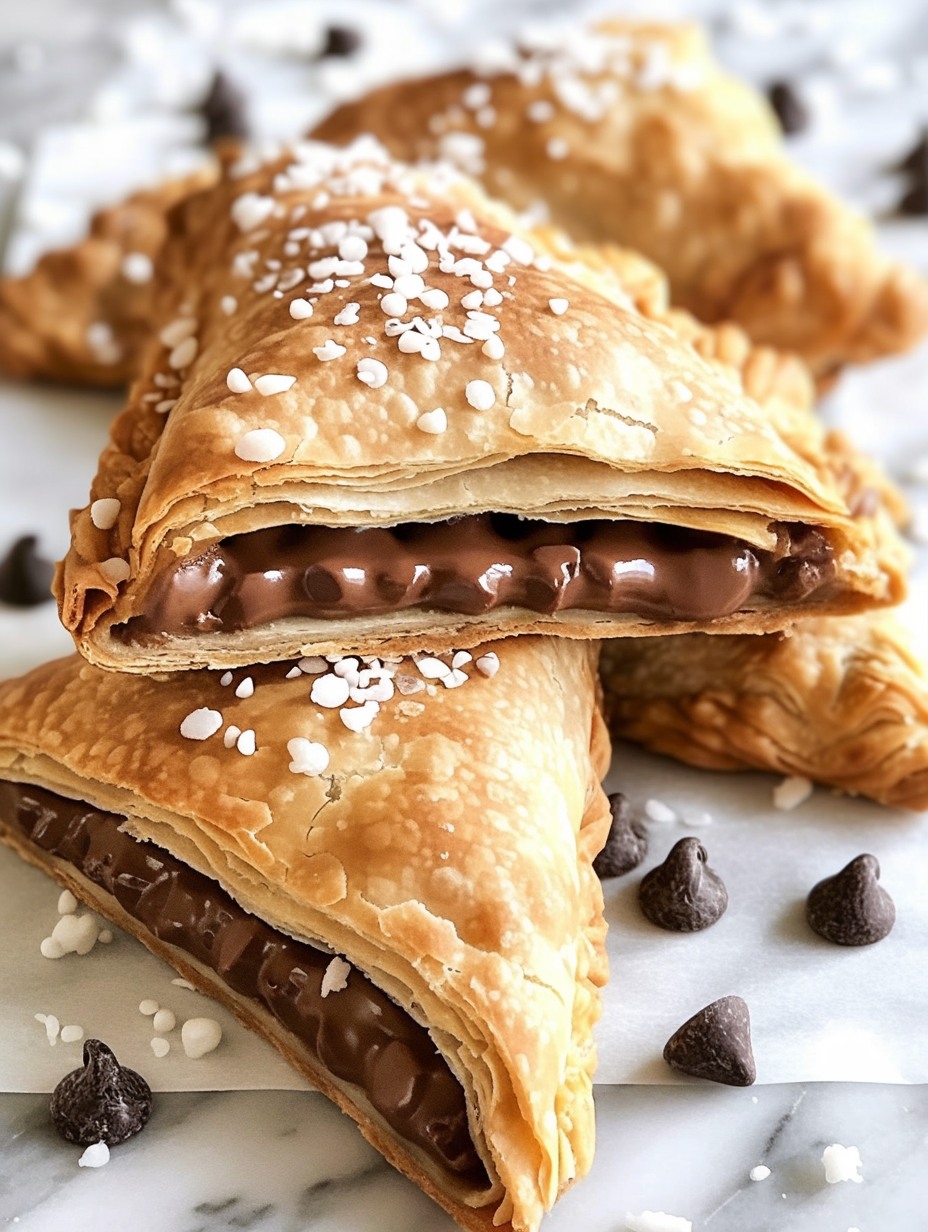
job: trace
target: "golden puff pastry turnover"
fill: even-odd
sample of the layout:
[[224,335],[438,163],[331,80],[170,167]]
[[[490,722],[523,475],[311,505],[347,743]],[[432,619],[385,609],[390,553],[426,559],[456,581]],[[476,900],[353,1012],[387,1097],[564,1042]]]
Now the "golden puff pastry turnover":
[[208,165],[188,176],[137,192],[124,200],[95,214],[86,237],[74,246],[43,255],[29,275],[0,279],[0,373],[10,376],[105,387],[126,385],[136,374],[140,351],[150,335],[154,263],[167,231],[167,213],[171,207],[216,178],[216,167]]
[[815,619],[796,626],[789,635],[744,636],[716,639],[701,635],[611,642],[604,647],[603,674],[612,733],[699,767],[720,770],[751,768],[798,776],[888,805],[916,810],[928,809],[928,678],[905,630],[892,613],[870,613],[856,617]]
[[867,520],[852,517],[829,468],[825,436],[812,417],[790,415],[783,434],[774,415],[743,395],[738,377],[702,360],[688,341],[623,304],[614,277],[579,281],[556,259],[536,252],[512,217],[450,168],[413,169],[391,162],[375,143],[362,140],[348,150],[307,143],[263,164],[246,164],[180,210],[162,254],[157,333],[94,481],[90,505],[72,518],[72,545],[56,580],[62,618],[85,656],[103,666],[143,671],[244,664],[345,648],[373,653],[467,645],[510,634],[550,632],[592,638],[710,628],[721,632],[779,628],[801,615],[894,602],[903,583],[896,561],[880,551]]
[[755,341],[803,355],[821,381],[848,363],[866,361],[907,348],[928,329],[928,288],[920,278],[879,254],[869,225],[787,159],[775,115],[755,90],[720,71],[697,27],[610,20],[592,29],[532,30],[511,50],[495,45],[475,68],[389,84],[339,108],[313,132],[318,139],[342,142],[366,131],[375,134],[401,159],[447,157],[481,180],[489,192],[520,210],[546,215],[580,241],[619,241],[656,261],[669,274],[674,302],[708,322],[735,320]]
[[522,638],[454,659],[302,661],[227,674],[186,673],[158,680],[96,669],[74,655],[0,686],[0,837],[222,1002],[269,1041],[356,1121],[373,1145],[468,1228],[533,1231],[562,1191],[589,1169],[594,1142],[592,1033],[606,971],[602,894],[591,864],[608,832],[609,807],[598,782],[608,763],[608,741],[598,709],[595,647],[561,639]]

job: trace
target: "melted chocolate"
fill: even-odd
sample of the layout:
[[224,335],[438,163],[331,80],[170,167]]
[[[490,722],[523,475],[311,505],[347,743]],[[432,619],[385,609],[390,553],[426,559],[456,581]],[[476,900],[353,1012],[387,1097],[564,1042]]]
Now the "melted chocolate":
[[127,638],[247,629],[287,617],[338,618],[376,615],[409,608],[425,608],[476,616],[499,607],[515,606],[546,614],[568,609],[628,613],[659,620],[711,620],[739,610],[756,594],[799,600],[828,581],[833,574],[832,551],[820,534],[803,527],[781,527],[785,548],[780,555],[759,550],[729,536],[661,525],[603,521],[548,523],[499,514],[482,514],[434,523],[411,523],[388,528],[334,528],[304,525],[276,527],[227,538],[200,555],[174,564],[155,579],[142,613],[124,628]]
[[463,1091],[425,1029],[354,968],[345,989],[322,998],[320,985],[332,956],[282,934],[243,910],[218,884],[152,844],[140,842],[119,830],[121,818],[39,788],[0,781],[0,823],[17,828],[38,848],[70,864],[113,898],[155,938],[178,948],[218,974],[239,995],[257,1001],[310,1050],[333,1076],[362,1087],[372,1105],[399,1136],[420,1148],[457,1179],[480,1189],[489,1184],[470,1137]]

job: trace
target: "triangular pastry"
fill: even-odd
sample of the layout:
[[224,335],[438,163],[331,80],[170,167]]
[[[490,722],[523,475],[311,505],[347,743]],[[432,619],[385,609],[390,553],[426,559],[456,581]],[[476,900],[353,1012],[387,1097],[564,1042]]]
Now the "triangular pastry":
[[603,649],[603,676],[612,733],[702,768],[721,770],[752,768],[801,777],[890,805],[917,810],[928,809],[928,676],[905,631],[892,613],[867,614],[850,618],[822,618],[798,624],[790,634],[717,639],[701,635],[608,642]]
[[[531,1231],[565,1188],[589,1169],[593,1148],[593,1027],[606,974],[601,889],[591,865],[608,832],[610,810],[598,782],[608,763],[608,741],[596,704],[595,650],[590,644],[523,637],[477,657],[439,660],[278,664],[233,674],[187,673],[159,680],[99,670],[74,655],[0,685],[0,838],[138,939],[265,1037],[357,1122],[372,1143],[467,1228]],[[335,689],[348,681],[357,700],[332,708]]]
[[709,322],[734,319],[758,342],[803,355],[821,381],[846,365],[906,349],[928,330],[928,285],[878,252],[870,225],[787,159],[776,118],[762,96],[720,70],[696,26],[610,20],[594,28],[531,29],[510,49],[496,43],[474,68],[387,84],[340,108],[313,131],[317,139],[341,142],[372,132],[400,159],[447,157],[480,179],[491,194],[521,210],[544,214],[579,240],[615,240],[652,258],[669,274],[674,302]]
[[893,554],[881,556],[868,520],[852,516],[830,469],[824,431],[807,415],[779,420],[671,330],[622,305],[615,282],[578,281],[559,260],[536,252],[510,215],[449,169],[412,170],[389,160],[375,143],[362,141],[345,151],[308,143],[265,163],[247,162],[178,211],[159,266],[156,332],[126,410],[116,421],[86,508],[72,518],[72,544],[57,583],[63,619],[85,656],[105,666],[144,671],[242,664],[299,654],[462,646],[519,631],[595,637],[704,629],[738,631],[778,628],[805,614],[852,611],[898,599],[902,578]]

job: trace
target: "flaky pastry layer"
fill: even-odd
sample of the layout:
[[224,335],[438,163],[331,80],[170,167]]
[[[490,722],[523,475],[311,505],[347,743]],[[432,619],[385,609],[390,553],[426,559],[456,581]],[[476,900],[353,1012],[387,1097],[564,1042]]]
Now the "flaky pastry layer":
[[[533,1229],[567,1184],[588,1170],[593,1148],[592,1075],[595,1059],[592,1030],[606,973],[601,890],[591,865],[609,827],[608,807],[598,782],[608,760],[608,742],[597,710],[594,648],[561,640],[522,638],[498,646],[499,671],[489,679],[476,672],[456,689],[438,686],[384,703],[368,729],[349,732],[338,712],[309,702],[310,677],[287,678],[285,664],[250,671],[254,692],[202,672],[157,679],[100,671],[74,656],[0,686],[0,777],[35,785],[126,817],[125,828],[136,838],[151,841],[218,882],[245,908],[282,931],[345,957],[427,1028],[466,1091],[472,1135],[491,1175],[491,1192],[461,1193],[398,1140],[387,1142],[347,1083],[334,1096],[397,1165],[469,1227],[488,1227],[489,1217],[515,1229]],[[243,1001],[225,994],[213,981],[212,990],[319,1080],[311,1061]],[[330,763],[318,776],[293,770],[291,741],[299,737],[326,746]],[[180,734],[185,718],[203,708],[217,712],[220,726],[200,741]],[[256,752],[248,756],[223,741],[230,726],[255,733]]]
[[788,160],[772,109],[752,88],[724,74],[710,56],[704,36],[694,27],[611,20],[592,30],[571,29],[533,44],[531,40],[475,68],[389,84],[339,108],[313,132],[318,139],[340,142],[372,132],[400,159],[447,157],[481,179],[488,191],[520,210],[546,209],[551,220],[580,240],[621,242],[655,260],[669,275],[674,301],[706,321],[735,320],[755,341],[803,355],[821,381],[848,363],[865,361],[908,348],[928,329],[928,288],[921,278],[879,254],[869,225]]
[[891,613],[805,621],[789,634],[717,639],[700,635],[610,642],[604,647],[603,676],[612,733],[702,768],[721,770],[752,768],[799,776],[889,805],[916,810],[928,809],[928,677],[905,632]]

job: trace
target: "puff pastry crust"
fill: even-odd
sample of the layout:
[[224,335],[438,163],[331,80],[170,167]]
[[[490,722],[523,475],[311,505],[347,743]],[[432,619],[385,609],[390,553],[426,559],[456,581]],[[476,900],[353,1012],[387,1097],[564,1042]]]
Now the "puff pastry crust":
[[[475,671],[461,688],[436,687],[385,703],[366,731],[350,732],[335,711],[308,702],[309,676],[290,680],[282,663],[249,671],[255,692],[243,698],[212,673],[187,673],[159,680],[102,671],[73,656],[0,686],[0,778],[39,786],[120,815],[134,838],[151,841],[222,884],[243,907],[288,934],[344,956],[428,1029],[466,1091],[472,1136],[492,1179],[490,1192],[458,1193],[374,1121],[351,1086],[326,1075],[286,1032],[273,1031],[253,1006],[213,983],[209,988],[264,1034],[357,1120],[370,1139],[467,1227],[534,1229],[562,1190],[589,1168],[593,1146],[592,1075],[596,1057],[592,1034],[606,972],[602,894],[591,864],[608,831],[609,808],[598,782],[608,763],[608,740],[597,708],[596,647],[557,639],[523,638],[498,645],[499,671],[490,679]],[[219,711],[223,724],[255,732],[257,751],[250,757],[225,746],[222,730],[199,742],[179,734],[184,717],[202,706]],[[325,745],[331,761],[321,776],[291,772],[288,742],[300,736]],[[204,981],[204,972],[123,919],[148,944]],[[8,828],[2,837],[36,860]],[[49,869],[67,881],[65,866]]]
[[920,278],[879,254],[869,225],[788,160],[773,111],[752,88],[724,74],[710,56],[704,36],[694,27],[611,20],[590,31],[573,30],[516,48],[475,69],[390,84],[338,109],[313,132],[319,139],[342,142],[362,132],[374,133],[401,159],[448,157],[480,178],[490,193],[522,210],[548,209],[551,220],[580,240],[614,240],[655,260],[669,274],[674,301],[709,322],[736,320],[757,342],[802,355],[823,381],[846,363],[865,361],[907,348],[928,329],[928,288]]
[[0,279],[0,372],[9,376],[104,387],[124,386],[136,375],[141,350],[150,337],[153,308],[151,269],[167,233],[167,212],[176,204],[215,179],[216,166],[206,165],[198,172],[138,192],[93,216],[88,234],[79,244],[43,255],[28,276]]
[[[719,630],[781,627],[802,611],[852,610],[898,598],[902,579],[895,561],[880,558],[869,525],[851,517],[829,468],[824,434],[808,415],[774,415],[743,396],[737,378],[704,361],[668,327],[634,312],[614,275],[602,270],[578,281],[558,259],[533,250],[510,215],[448,170],[411,170],[388,160],[375,144],[362,141],[348,151],[305,145],[268,164],[246,166],[175,213],[175,232],[162,254],[156,339],[103,457],[91,497],[120,502],[116,525],[101,530],[90,506],[72,519],[72,546],[57,580],[62,616],[84,655],[105,666],[142,670],[253,662],[297,653],[458,645],[519,631],[594,637],[693,628],[692,622],[654,623],[632,616],[502,609],[478,618],[420,611],[346,620],[289,620],[242,632],[165,638],[146,648],[118,637],[118,627],[145,610],[146,591],[165,564],[194,557],[227,536],[292,522],[342,526],[387,526],[492,511],[556,521],[608,518],[716,531],[768,550],[776,546],[775,522],[820,527],[835,549],[835,585],[806,603],[770,602],[712,623]],[[416,236],[427,243],[406,249],[427,277],[398,273],[439,294],[438,309],[389,293],[399,251]],[[242,460],[242,438],[270,429],[281,450],[271,461]],[[439,334],[431,359],[400,346],[415,318]],[[352,225],[364,231],[365,260],[340,258],[340,242]],[[473,309],[474,279],[498,293],[491,312]],[[427,434],[417,422],[440,405],[448,430]],[[235,369],[254,378],[242,393],[230,391],[226,376]],[[264,397],[259,377],[269,374],[287,385]],[[503,352],[498,359],[479,337],[497,330]],[[478,410],[468,399],[474,381],[491,405]],[[294,320],[294,299],[313,313]]]
[[849,618],[816,619],[797,625],[789,634],[715,639],[701,635],[607,642],[603,653],[603,676],[612,733],[702,768],[721,770],[752,768],[805,777],[848,793],[866,796],[885,804],[915,810],[928,809],[928,678],[905,630],[891,613],[878,613]]

